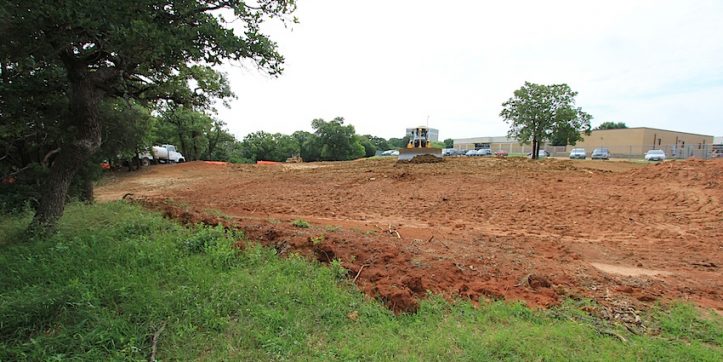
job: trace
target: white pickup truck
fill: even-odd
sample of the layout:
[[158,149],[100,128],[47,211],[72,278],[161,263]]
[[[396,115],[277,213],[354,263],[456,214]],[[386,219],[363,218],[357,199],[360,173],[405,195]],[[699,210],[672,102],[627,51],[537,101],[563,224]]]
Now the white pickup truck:
[[147,151],[139,154],[138,156],[143,166],[147,166],[152,163],[180,163],[185,162],[185,157],[181,153],[176,151],[176,147],[173,145],[166,144],[158,146],[153,146],[151,151]]

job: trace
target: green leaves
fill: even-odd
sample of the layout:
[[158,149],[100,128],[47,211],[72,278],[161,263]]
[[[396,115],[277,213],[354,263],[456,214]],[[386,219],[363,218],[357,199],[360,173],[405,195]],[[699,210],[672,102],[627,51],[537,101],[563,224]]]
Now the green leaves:
[[604,122],[599,125],[599,126],[595,128],[596,130],[615,129],[621,129],[628,128],[625,122],[611,122],[607,121],[609,122]]
[[327,122],[320,118],[312,120],[312,126],[322,145],[320,158],[323,160],[333,161],[344,160],[350,160],[364,157],[365,153],[365,148],[360,142],[359,138],[355,135],[355,128],[351,125],[344,125],[344,117],[337,117],[332,120]]
[[577,94],[566,84],[543,85],[526,82],[524,86],[514,92],[514,96],[504,103],[500,116],[511,126],[507,136],[517,139],[524,144],[556,140],[552,143],[574,144],[582,139],[581,132],[589,134],[592,116],[586,113],[580,108],[575,106],[575,98]]
[[299,154],[299,145],[297,140],[292,136],[284,135],[280,133],[271,134],[263,131],[259,131],[245,136],[243,143],[243,151],[244,157],[253,161],[264,160],[281,162],[295,154]]

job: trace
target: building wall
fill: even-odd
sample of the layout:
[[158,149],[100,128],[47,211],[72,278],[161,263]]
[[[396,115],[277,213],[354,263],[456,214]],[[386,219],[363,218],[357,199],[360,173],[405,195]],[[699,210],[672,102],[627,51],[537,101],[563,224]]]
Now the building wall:
[[609,152],[615,155],[629,154],[640,155],[644,154],[647,150],[643,151],[644,141],[645,129],[641,128],[630,128],[624,129],[598,130],[592,131],[591,135],[581,135],[585,139],[579,142],[574,146],[569,146],[569,148],[584,148],[588,153],[592,152],[595,148],[603,147],[608,148]]
[[710,146],[713,142],[713,136],[696,134],[644,127],[635,128],[604,130],[594,130],[590,136],[583,135],[584,141],[578,142],[574,147],[584,148],[589,152],[598,147],[606,147],[615,157],[642,157],[649,149],[663,149],[668,157],[704,157],[706,152],[710,152]]
[[[641,158],[650,148],[663,149],[668,157],[676,157],[681,158],[694,157],[708,158],[713,149],[712,145],[714,140],[713,136],[642,127],[622,129],[600,130],[592,131],[591,135],[583,135],[584,140],[579,142],[575,146],[555,147],[545,145],[541,146],[556,156],[563,156],[573,148],[585,148],[588,154],[598,147],[607,147],[614,157],[620,157]],[[512,154],[525,154],[531,150],[531,145],[520,145],[516,140],[505,137],[475,137],[475,138],[454,139],[454,149],[466,150],[488,147],[494,151],[502,149]]]
[[713,136],[686,133],[656,129],[645,129],[644,142],[645,146],[643,148],[644,152],[650,149],[662,149],[666,150],[666,154],[683,157],[690,157],[694,156],[699,157],[707,150],[709,150],[714,140]]
[[531,145],[521,145],[515,140],[502,136],[497,137],[481,137],[458,139],[454,139],[454,148],[460,150],[467,151],[465,150],[484,148],[489,148],[494,152],[500,150],[504,150],[511,154],[520,153],[526,153],[531,151]]

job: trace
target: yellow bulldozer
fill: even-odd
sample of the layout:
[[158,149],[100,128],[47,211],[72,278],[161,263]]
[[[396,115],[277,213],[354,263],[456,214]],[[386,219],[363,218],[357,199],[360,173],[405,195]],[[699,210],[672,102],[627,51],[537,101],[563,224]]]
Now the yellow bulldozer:
[[416,158],[421,161],[438,162],[443,160],[442,148],[433,147],[432,143],[430,139],[429,128],[425,126],[417,126],[412,132],[408,143],[406,147],[399,150],[399,154],[398,161],[411,161]]

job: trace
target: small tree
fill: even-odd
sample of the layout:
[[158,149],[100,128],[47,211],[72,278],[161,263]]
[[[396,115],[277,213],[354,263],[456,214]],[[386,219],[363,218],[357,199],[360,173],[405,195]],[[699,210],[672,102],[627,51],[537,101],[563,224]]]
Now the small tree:
[[390,138],[388,142],[389,146],[392,148],[402,148],[406,147],[409,142],[410,136],[406,135],[402,138]]
[[319,137],[312,133],[305,131],[295,131],[292,135],[297,141],[299,145],[301,158],[306,162],[314,162],[320,160],[320,155],[321,147]]
[[453,148],[454,146],[454,140],[452,139],[446,139],[443,141],[445,149],[446,148]]
[[377,147],[372,143],[370,139],[365,136],[357,136],[357,139],[360,144],[364,147],[365,153],[364,157],[370,157],[375,156],[377,149]]
[[573,145],[582,138],[581,133],[590,134],[590,121],[592,117],[580,108],[575,106],[575,98],[577,92],[572,91],[567,84],[543,85],[526,82],[524,86],[514,92],[514,96],[504,103],[500,115],[510,126],[508,137],[517,139],[522,145],[532,143],[532,158],[537,160],[541,142],[551,140],[554,135],[560,135],[568,143]]
[[391,147],[386,139],[385,139],[381,137],[369,135],[364,135],[376,148],[378,150],[389,150]]
[[320,156],[321,160],[335,161],[344,160],[350,160],[364,157],[365,153],[365,149],[360,142],[359,138],[355,133],[355,128],[351,125],[344,125],[344,117],[337,117],[332,120],[327,122],[322,119],[314,119],[312,123],[315,133],[319,138],[321,146]]

